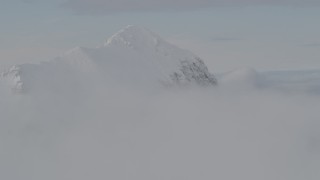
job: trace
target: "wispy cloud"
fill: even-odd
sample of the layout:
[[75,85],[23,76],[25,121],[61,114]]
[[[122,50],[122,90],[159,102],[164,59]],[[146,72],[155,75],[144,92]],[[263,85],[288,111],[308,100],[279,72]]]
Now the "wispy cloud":
[[211,7],[232,6],[246,6],[265,5],[288,6],[304,7],[305,6],[320,6],[320,1],[312,0],[303,0],[305,1],[297,0],[238,0],[160,0],[162,1],[156,0],[99,0],[68,0],[61,6],[71,9],[75,12],[81,14],[107,14],[121,12],[144,11],[164,11],[187,10],[195,10],[201,8]]

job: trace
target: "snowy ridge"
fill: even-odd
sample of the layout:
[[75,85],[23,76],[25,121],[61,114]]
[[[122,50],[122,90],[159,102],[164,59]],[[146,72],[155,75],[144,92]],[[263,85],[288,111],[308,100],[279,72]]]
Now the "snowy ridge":
[[[96,48],[89,48],[77,47],[67,52],[63,55],[47,63],[38,65],[16,65],[8,71],[3,74],[3,77],[12,81],[11,86],[12,89],[17,89],[17,92],[23,92],[24,87],[29,86],[35,86],[35,80],[30,77],[36,78],[38,83],[39,78],[44,77],[56,77],[61,76],[63,70],[65,76],[69,76],[68,71],[72,72],[91,73],[97,73],[103,79],[108,80],[122,84],[129,84],[137,86],[153,86],[161,84],[167,86],[184,86],[192,84],[207,86],[215,85],[217,83],[215,77],[209,72],[207,67],[199,57],[188,51],[179,48],[167,42],[154,33],[147,29],[135,26],[128,26],[109,38],[104,45]],[[44,75],[40,74],[44,69],[51,69]],[[33,74],[25,78],[21,74]]]
[[[203,85],[216,84],[216,81],[212,74],[210,74],[207,67],[199,57],[188,51],[177,47],[165,41],[159,36],[147,29],[135,26],[129,26],[120,31],[107,40],[102,51],[106,52],[105,48],[113,51],[117,51],[120,49],[127,52],[126,54],[130,54],[130,57],[120,57],[121,61],[128,59],[133,59],[136,55],[136,53],[143,54],[144,58],[139,57],[137,61],[143,61],[144,66],[153,66],[145,69],[153,69],[153,72],[148,75],[154,74],[157,79],[165,84],[187,84],[191,82]],[[187,72],[187,65],[189,70],[191,72]],[[132,62],[126,62],[129,64]]]
[[12,87],[12,91],[15,92],[22,92],[24,88],[24,85],[22,80],[21,71],[21,67],[19,66],[12,66],[8,71],[1,74],[1,78],[5,78],[10,87]]

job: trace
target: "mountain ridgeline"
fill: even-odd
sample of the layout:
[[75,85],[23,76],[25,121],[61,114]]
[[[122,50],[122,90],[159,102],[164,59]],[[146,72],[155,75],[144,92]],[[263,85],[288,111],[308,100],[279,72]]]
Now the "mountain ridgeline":
[[197,85],[195,86],[212,86],[217,84],[216,78],[208,69],[203,60],[189,51],[177,47],[169,43],[154,33],[147,29],[135,26],[128,26],[112,36],[101,46],[94,48],[89,48],[77,47],[50,61],[37,64],[23,64],[14,66],[6,72],[2,73],[2,80],[4,78],[13,91],[18,92],[23,92],[32,91],[36,89],[44,89],[48,88],[59,89],[59,85],[75,85],[75,77],[84,76],[91,74],[95,74],[99,76],[102,81],[110,82],[141,87],[148,86],[164,86],[168,87]]

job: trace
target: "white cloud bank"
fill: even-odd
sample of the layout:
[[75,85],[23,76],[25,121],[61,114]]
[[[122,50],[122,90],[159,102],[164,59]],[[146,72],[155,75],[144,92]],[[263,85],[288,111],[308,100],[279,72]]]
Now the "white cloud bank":
[[2,88],[0,92],[0,179],[53,180],[121,179],[136,180],[163,179],[211,179],[268,180],[272,179],[291,180],[311,180],[320,178],[318,169],[320,160],[320,127],[319,118],[320,96],[306,91],[297,92],[286,90],[260,89],[255,84],[257,80],[262,81],[253,70],[243,70],[229,75],[222,79],[219,86],[205,89],[172,90],[160,89],[156,92],[139,91],[107,84],[92,75],[90,83],[79,78],[74,80],[83,84],[73,91],[64,91],[58,88],[49,92],[24,94],[24,95],[13,94]]
[[160,0],[116,0],[118,1],[110,0],[67,0],[63,5],[63,6],[71,9],[80,14],[107,14],[120,12],[143,11],[165,11],[188,10],[195,10],[201,8],[213,7],[234,6],[246,6],[265,5],[288,6],[302,7],[311,6],[316,6],[320,5],[320,1],[310,0],[306,0],[302,1],[298,0],[278,0],[280,1],[272,0]]

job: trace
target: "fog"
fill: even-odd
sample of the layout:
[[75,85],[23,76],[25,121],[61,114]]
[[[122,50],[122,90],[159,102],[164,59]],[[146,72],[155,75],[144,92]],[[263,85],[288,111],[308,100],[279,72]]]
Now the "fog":
[[62,82],[64,86],[51,91],[46,89],[25,93],[14,93],[2,85],[0,92],[0,179],[13,180],[87,180],[102,179],[137,180],[164,179],[185,180],[189,179],[250,180],[315,180],[320,178],[320,112],[320,95],[306,91],[291,91],[287,89],[265,88],[255,81],[264,82],[262,78],[249,73],[241,80],[230,76],[219,79],[220,84],[214,87],[198,88],[200,87],[146,89],[107,83],[96,77],[87,77],[75,76],[79,84],[75,90],[73,85],[67,86],[68,79]]

